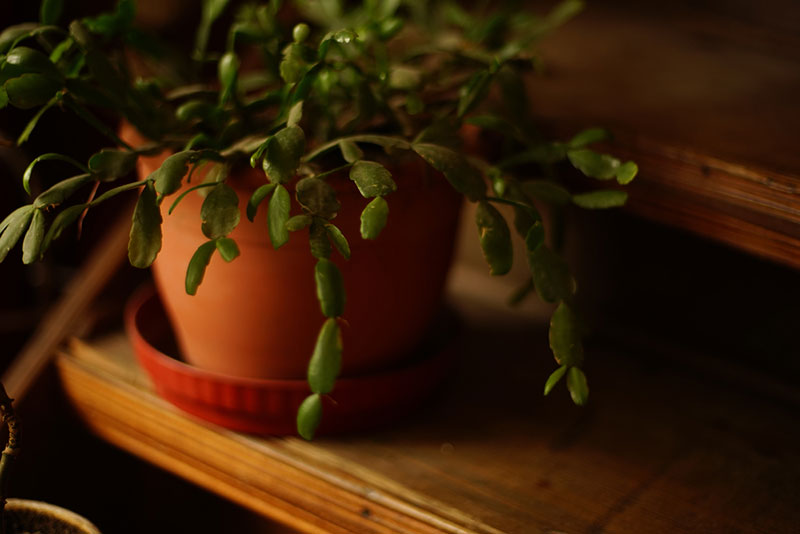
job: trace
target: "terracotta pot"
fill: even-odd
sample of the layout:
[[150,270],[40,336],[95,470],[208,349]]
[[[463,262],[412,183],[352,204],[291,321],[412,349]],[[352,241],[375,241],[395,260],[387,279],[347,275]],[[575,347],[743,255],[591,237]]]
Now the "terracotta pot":
[[90,522],[78,514],[57,506],[37,501],[18,499],[8,499],[5,509],[5,517],[7,533],[12,534],[34,533],[47,534],[100,534],[99,530]]
[[[163,248],[153,267],[156,284],[183,354],[189,363],[217,373],[256,378],[303,378],[323,317],[317,300],[313,274],[315,261],[309,253],[307,229],[292,234],[289,242],[276,252],[268,241],[265,201],[253,224],[242,214],[241,222],[231,235],[240,246],[241,256],[227,264],[215,253],[196,296],[186,295],[183,281],[189,260],[199,245],[207,240],[200,231],[200,207],[204,198],[198,192],[190,193],[170,216],[166,214],[171,198],[163,203]],[[461,200],[441,176],[415,157],[394,160],[389,166],[400,188],[386,198],[390,208],[389,222],[377,241],[364,241],[359,234],[359,214],[368,202],[345,176],[328,179],[337,188],[342,208],[334,222],[348,238],[353,256],[347,262],[334,249],[333,258],[342,271],[347,296],[343,333],[343,375],[351,376],[386,368],[403,359],[424,334],[441,305],[444,283],[451,261]],[[264,183],[263,172],[246,167],[228,182],[240,194],[240,209],[256,186]],[[160,164],[161,158],[140,159],[140,173],[145,177]]]

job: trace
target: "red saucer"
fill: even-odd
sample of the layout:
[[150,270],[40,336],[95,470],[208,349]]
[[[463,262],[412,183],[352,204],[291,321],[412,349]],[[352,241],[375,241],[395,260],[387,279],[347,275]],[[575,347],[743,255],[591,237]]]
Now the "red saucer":
[[[126,329],[139,362],[148,373],[159,395],[184,411],[229,429],[256,434],[296,434],[296,410],[310,391],[305,380],[257,379],[226,376],[194,367],[181,361],[164,311],[153,289],[149,287],[136,293],[128,304],[126,312]],[[340,377],[332,393],[324,397],[323,420],[318,434],[370,428],[389,423],[406,414],[430,395],[447,371],[455,356],[458,322],[450,315],[444,314],[407,365],[376,374]]]

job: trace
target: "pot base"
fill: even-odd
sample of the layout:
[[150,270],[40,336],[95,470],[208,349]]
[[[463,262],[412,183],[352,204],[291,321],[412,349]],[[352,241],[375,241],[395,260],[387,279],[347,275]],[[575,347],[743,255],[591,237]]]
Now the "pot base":
[[89,521],[75,513],[55,505],[42,502],[23,499],[8,499],[5,509],[6,527],[8,534],[36,533],[45,534],[100,534],[99,530]]
[[[148,373],[158,394],[167,401],[193,415],[226,428],[247,433],[277,435],[296,434],[296,409],[310,392],[305,379],[256,379],[223,375],[191,366],[180,360],[173,335],[161,304],[152,288],[145,288],[132,297],[126,313],[126,328],[139,362]],[[317,435],[372,428],[388,423],[406,414],[428,396],[445,375],[457,352],[456,344],[459,323],[452,313],[442,313],[418,349],[413,351],[404,365],[377,373],[340,377],[332,393],[323,397],[323,420]]]

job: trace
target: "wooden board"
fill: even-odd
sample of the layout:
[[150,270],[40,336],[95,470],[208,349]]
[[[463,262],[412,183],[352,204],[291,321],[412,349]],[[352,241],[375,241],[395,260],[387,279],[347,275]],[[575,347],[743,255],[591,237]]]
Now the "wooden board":
[[541,398],[541,385],[551,367],[543,324],[533,324],[465,296],[456,303],[472,326],[463,336],[463,358],[439,396],[412,420],[392,421],[384,431],[323,439],[310,443],[294,438],[258,438],[224,431],[184,415],[154,395],[119,334],[93,342],[75,342],[57,359],[68,397],[95,434],[150,462],[302,532],[407,533],[632,533],[667,534],[719,532],[793,534],[800,526],[800,436],[797,396],[775,397],[745,381],[652,357],[657,350],[597,343],[591,349],[600,369],[589,368],[593,399],[585,410],[572,406],[561,388],[548,398]]
[[545,67],[543,75],[531,80],[528,86],[533,109],[566,137],[588,126],[607,126],[618,138],[611,151],[640,163],[640,176],[631,186],[630,211],[722,242],[753,254],[800,269],[800,101],[800,11],[796,3],[768,0],[755,11],[744,4],[715,2],[658,4],[618,1],[593,4],[544,42],[541,52]]

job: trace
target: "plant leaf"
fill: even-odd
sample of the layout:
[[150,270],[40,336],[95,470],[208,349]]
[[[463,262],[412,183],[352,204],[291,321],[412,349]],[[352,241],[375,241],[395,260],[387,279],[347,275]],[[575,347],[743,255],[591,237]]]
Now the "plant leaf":
[[50,77],[46,75],[37,73],[28,73],[9,80],[5,82],[4,87],[8,97],[9,102],[14,106],[21,109],[28,109],[46,104],[55,94],[61,88],[61,84]]
[[595,191],[573,195],[573,202],[580,207],[588,209],[603,209],[623,206],[627,200],[628,196],[626,192],[618,190],[597,190]]
[[346,259],[350,259],[351,253],[349,243],[339,228],[332,224],[325,224],[324,226],[333,244],[342,256]]
[[210,239],[214,239],[226,236],[237,226],[240,220],[240,211],[238,207],[239,200],[235,191],[225,183],[220,183],[213,188],[204,201],[201,207],[202,230],[204,235]]
[[493,75],[489,71],[483,70],[474,74],[467,84],[461,87],[457,113],[459,117],[462,117],[482,102],[488,93],[489,88],[493,79]]
[[397,185],[391,177],[391,173],[382,165],[379,163],[361,160],[356,162],[350,169],[349,178],[355,182],[362,196],[368,198],[387,195],[397,190]]
[[344,310],[346,300],[342,276],[340,271],[336,265],[328,259],[320,258],[317,262],[315,268],[315,278],[317,293],[323,315],[328,318],[341,316]]
[[45,233],[45,219],[41,209],[34,209],[30,225],[27,231],[22,245],[23,263],[28,265],[41,258],[41,249]]
[[581,365],[583,361],[583,348],[581,338],[581,331],[577,316],[571,307],[566,302],[561,302],[551,317],[549,332],[549,344],[555,358],[559,365],[564,365],[569,367]]
[[546,245],[541,245],[533,251],[529,251],[527,255],[537,293],[544,302],[554,302],[569,298],[574,294],[576,287],[574,280],[565,261]]
[[206,269],[210,261],[214,251],[217,248],[215,240],[211,240],[199,246],[193,255],[188,265],[185,281],[185,289],[187,294],[191,295],[195,295],[199,286],[203,280]]
[[166,158],[159,168],[149,175],[148,179],[155,181],[155,190],[160,194],[166,196],[173,194],[180,188],[183,179],[188,173],[188,165],[190,161],[197,153],[193,151],[183,151],[174,154]]
[[40,7],[40,21],[42,25],[52,25],[56,23],[60,17],[63,10],[63,0],[43,0]]
[[258,208],[265,198],[271,194],[278,184],[265,184],[256,189],[248,201],[246,209],[246,215],[249,220],[253,222],[257,213]]
[[387,223],[389,211],[388,203],[381,197],[376,197],[363,209],[360,219],[361,223],[360,230],[363,239],[373,240],[377,238]]
[[486,185],[479,171],[470,165],[464,156],[454,150],[438,145],[423,143],[417,143],[413,145],[413,150],[438,171],[442,172],[454,188],[472,201],[478,201],[485,196]]
[[38,196],[33,204],[35,208],[42,208],[61,204],[74,193],[84,185],[95,180],[91,174],[83,174],[66,179],[58,182]]
[[364,157],[363,151],[359,148],[357,144],[351,141],[343,140],[339,142],[339,147],[343,157],[347,163],[354,163],[360,160]]
[[162,220],[155,189],[152,182],[148,182],[142,190],[134,211],[128,246],[128,255],[131,265],[138,268],[145,268],[150,266],[155,259],[162,246],[161,224]]
[[626,185],[632,181],[638,173],[638,167],[636,163],[632,161],[627,161],[618,168],[616,172],[616,178],[618,183],[622,185]]
[[341,205],[337,199],[336,193],[332,186],[326,182],[315,177],[308,177],[299,181],[296,186],[296,198],[300,205],[310,213],[323,218],[329,220],[335,217],[341,207]]
[[326,394],[332,391],[341,368],[341,358],[342,346],[340,330],[336,319],[328,318],[320,330],[308,368],[307,379],[312,392],[319,394]]
[[602,180],[614,178],[621,162],[618,159],[586,149],[567,150],[568,158],[573,166],[582,172],[586,176]]
[[216,248],[225,262],[231,262],[241,254],[237,244],[232,238],[225,237],[215,239]]
[[533,198],[554,206],[563,206],[567,205],[571,202],[572,196],[569,191],[562,186],[554,182],[547,180],[533,180],[520,183],[520,187],[525,194]]
[[306,214],[300,214],[292,217],[287,221],[285,225],[287,229],[291,232],[298,231],[312,224],[313,218]]
[[289,219],[290,207],[290,196],[284,185],[278,185],[270,198],[268,216],[268,227],[270,239],[274,248],[277,249],[284,245],[289,239],[289,231],[285,225]]
[[561,379],[566,373],[568,369],[567,365],[562,365],[553,372],[548,378],[545,384],[544,389],[544,396],[548,395],[552,390],[553,388]]
[[61,211],[56,217],[45,235],[41,250],[41,255],[48,249],[52,241],[60,236],[65,228],[77,220],[88,206],[85,203],[68,207]]
[[577,367],[570,367],[567,376],[567,386],[574,404],[581,406],[585,405],[588,400],[589,392],[587,381],[585,375],[581,369]]
[[17,243],[28,228],[33,216],[34,209],[33,205],[26,205],[17,209],[7,216],[0,224],[0,263],[4,260],[9,252]]
[[575,135],[568,143],[568,147],[571,149],[578,149],[590,144],[610,139],[610,134],[607,130],[600,128],[591,128],[582,131]]
[[6,65],[4,68],[4,75],[9,77],[16,77],[26,73],[37,73],[47,75],[55,81],[61,78],[61,74],[56,67],[50,60],[48,56],[37,50],[22,46],[17,46],[6,55]]
[[264,152],[262,166],[270,182],[277,183],[285,183],[292,179],[295,174],[301,158],[305,150],[305,136],[302,129],[297,126],[288,126],[275,134],[267,142],[267,146]]
[[234,52],[228,50],[220,59],[218,63],[218,78],[222,87],[222,91],[220,97],[221,102],[226,102],[234,92],[240,63],[238,58]]
[[297,429],[300,436],[307,440],[312,440],[321,420],[322,414],[322,409],[321,398],[319,394],[312,394],[303,401],[298,410],[297,417]]
[[525,237],[525,241],[526,249],[529,253],[534,252],[541,246],[544,244],[545,238],[545,231],[544,226],[540,220],[534,223],[529,229]]
[[304,101],[300,100],[293,105],[290,109],[288,115],[287,122],[287,126],[297,126],[302,118],[303,112],[303,102]]
[[89,160],[88,166],[92,173],[98,174],[103,178],[113,178],[122,177],[132,172],[135,167],[138,157],[137,152],[123,150],[111,149],[104,149],[94,154]]
[[490,274],[495,275],[504,275],[510,270],[513,263],[513,250],[509,228],[502,214],[493,206],[486,201],[480,201],[477,205],[475,220],[478,228],[480,244],[485,258],[490,267]]
[[332,250],[327,231],[324,229],[324,224],[320,222],[320,219],[313,219],[309,231],[309,243],[312,256],[318,259],[329,259],[331,255]]

